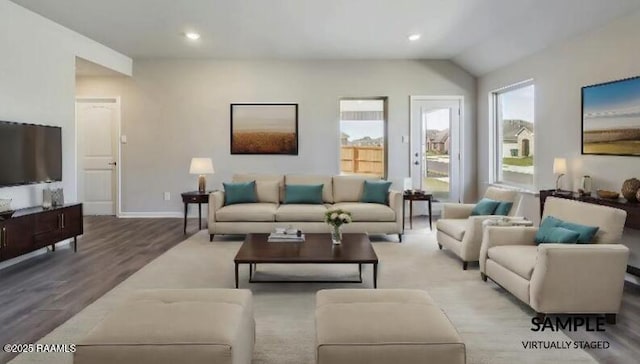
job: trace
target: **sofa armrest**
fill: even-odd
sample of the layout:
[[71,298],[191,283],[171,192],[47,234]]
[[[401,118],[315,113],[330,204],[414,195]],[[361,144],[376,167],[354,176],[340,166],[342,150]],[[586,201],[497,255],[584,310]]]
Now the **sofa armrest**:
[[449,203],[443,204],[442,211],[442,219],[464,219],[468,218],[471,214],[472,209],[475,207],[475,204],[459,204]]
[[548,313],[617,313],[620,307],[629,252],[628,248],[621,244],[541,244],[538,248],[538,253],[536,263],[530,283],[530,304],[537,312]]
[[461,258],[465,261],[474,261],[478,260],[483,236],[483,223],[487,220],[496,219],[496,215],[475,215],[468,217],[466,224],[465,232],[462,241]]
[[402,232],[402,222],[404,217],[403,214],[403,195],[401,191],[390,190],[388,195],[389,207],[395,212],[396,222],[398,226],[398,233]]
[[208,212],[208,216],[209,226],[212,226],[215,221],[215,212],[224,206],[224,191],[216,191],[211,193],[209,197]]
[[495,246],[512,245],[535,245],[535,236],[539,228],[533,227],[507,226],[487,226],[484,230],[481,244],[479,261],[480,267],[480,272],[486,274],[485,265],[487,257],[487,253],[490,248]]

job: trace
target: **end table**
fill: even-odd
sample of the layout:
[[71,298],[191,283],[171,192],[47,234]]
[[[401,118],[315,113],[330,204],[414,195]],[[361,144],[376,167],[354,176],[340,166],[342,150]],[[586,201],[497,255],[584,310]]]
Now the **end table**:
[[216,191],[208,191],[204,192],[195,191],[185,192],[181,194],[184,205],[184,234],[186,234],[187,222],[188,204],[198,204],[198,212],[199,230],[203,229],[202,228],[202,217],[201,208],[202,204],[208,204],[210,192],[211,193]]
[[430,193],[419,193],[421,194],[413,193],[403,193],[403,229],[404,231],[405,220],[404,222],[405,212],[405,208],[406,204],[405,202],[409,201],[409,211],[410,225],[410,229],[412,229],[413,201],[428,201],[429,226],[432,231],[432,205],[433,195]]

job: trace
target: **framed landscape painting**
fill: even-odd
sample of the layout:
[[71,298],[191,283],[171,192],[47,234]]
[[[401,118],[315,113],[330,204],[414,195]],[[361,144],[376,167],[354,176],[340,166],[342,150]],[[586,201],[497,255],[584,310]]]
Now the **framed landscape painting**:
[[269,154],[298,155],[298,104],[231,104],[231,154]]
[[582,89],[582,154],[640,156],[640,76],[632,78],[584,87]]

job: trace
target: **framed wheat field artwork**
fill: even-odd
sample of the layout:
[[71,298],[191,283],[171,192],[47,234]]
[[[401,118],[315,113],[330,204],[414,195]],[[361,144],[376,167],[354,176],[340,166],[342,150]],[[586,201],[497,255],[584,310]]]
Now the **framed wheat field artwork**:
[[631,78],[583,87],[582,92],[582,154],[640,156],[640,76]]
[[298,104],[286,103],[279,104],[273,103],[257,103],[253,104],[243,103],[231,104],[230,116],[231,130],[231,154],[265,154],[298,155]]

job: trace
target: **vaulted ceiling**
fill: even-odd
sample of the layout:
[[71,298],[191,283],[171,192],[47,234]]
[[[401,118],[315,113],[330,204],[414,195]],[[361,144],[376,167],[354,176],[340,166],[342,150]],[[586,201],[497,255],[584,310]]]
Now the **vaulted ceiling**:
[[[558,42],[604,24],[629,12],[640,11],[640,1],[636,0],[343,0],[57,0],[14,0],[12,1],[133,58],[210,58],[233,59],[450,59],[475,75],[484,74]],[[203,37],[195,42],[188,42],[182,35],[189,31],[197,31]],[[406,37],[415,33],[423,35],[419,41],[411,42]]]

